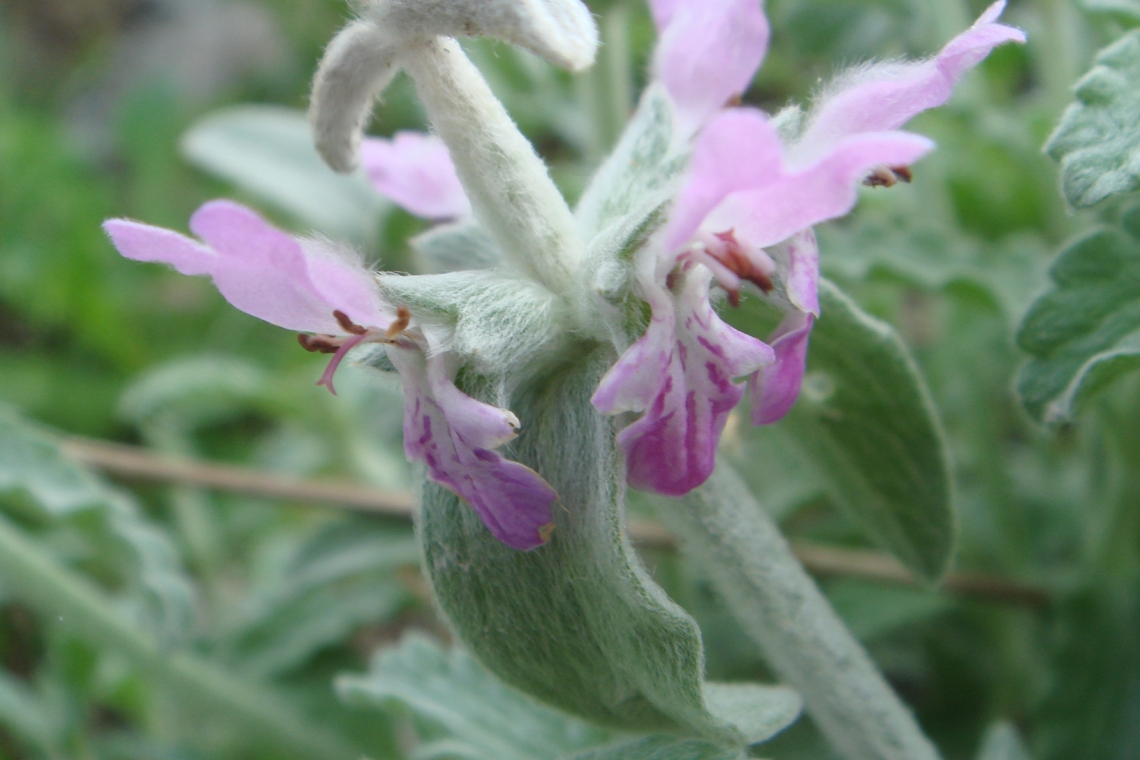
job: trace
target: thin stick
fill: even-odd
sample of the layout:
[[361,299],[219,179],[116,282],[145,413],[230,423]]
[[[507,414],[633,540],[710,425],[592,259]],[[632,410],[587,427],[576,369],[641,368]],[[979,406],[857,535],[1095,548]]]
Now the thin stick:
[[[179,484],[294,502],[327,504],[362,512],[410,519],[413,507],[412,495],[343,482],[298,479],[245,467],[156,454],[144,448],[96,440],[74,437],[63,440],[62,449],[68,456],[118,477]],[[851,577],[879,583],[914,587],[919,585],[909,570],[891,556],[880,552],[833,547],[799,542],[792,545],[796,556],[814,575]],[[1042,608],[1049,603],[1049,593],[1043,589],[992,576],[969,572],[957,572],[949,575],[941,585],[941,590],[957,595]],[[655,522],[633,519],[627,524],[630,537],[640,548],[648,550],[673,550],[677,541],[665,528]]]
[[393,492],[342,482],[298,479],[239,466],[203,462],[185,458],[154,454],[144,448],[81,438],[67,438],[60,445],[66,455],[111,474],[130,479],[167,482],[295,502],[331,504],[353,510],[408,518],[414,505],[411,495],[405,492]]

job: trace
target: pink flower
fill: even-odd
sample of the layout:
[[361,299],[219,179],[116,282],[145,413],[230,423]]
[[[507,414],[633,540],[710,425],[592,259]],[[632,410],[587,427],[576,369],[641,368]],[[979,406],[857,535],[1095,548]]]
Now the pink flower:
[[392,139],[366,138],[361,145],[361,162],[374,189],[414,215],[437,221],[450,220],[471,215],[471,207],[445,144],[437,136],[401,130]]
[[537,473],[522,464],[505,459],[493,449],[512,439],[519,424],[512,412],[480,402],[461,392],[454,383],[456,369],[447,353],[436,351],[430,327],[417,325],[406,308],[383,302],[373,272],[324,241],[297,239],[270,226],[251,210],[230,201],[212,201],[202,206],[191,218],[190,228],[203,242],[163,229],[124,219],[108,220],[103,226],[120,253],[130,259],[168,263],[185,275],[209,275],[225,298],[236,308],[279,326],[312,334],[300,336],[304,347],[334,354],[320,383],[333,390],[332,375],[349,349],[367,342],[383,344],[405,387],[405,452],[410,460],[426,463],[429,477],[468,501],[499,541],[525,551],[545,543],[556,493]]
[[[618,435],[628,461],[630,483],[646,490],[677,496],[704,482],[712,472],[716,446],[728,412],[741,396],[734,379],[749,375],[753,423],[772,423],[786,414],[799,394],[810,331],[818,314],[818,251],[811,226],[847,214],[854,206],[860,181],[882,185],[909,178],[908,166],[934,148],[931,140],[896,129],[920,111],[945,103],[958,79],[1000,43],[1025,40],[1021,31],[995,23],[1006,3],[995,2],[970,29],[950,41],[936,57],[925,61],[863,68],[825,96],[804,116],[798,138],[785,142],[767,116],[755,108],[719,108],[748,84],[766,49],[767,29],[758,0],[651,0],[661,36],[653,70],[674,102],[681,135],[696,133],[690,165],[663,231],[645,248],[652,260],[641,263],[638,287],[654,314],[648,330],[623,355],[601,382],[593,402],[602,413],[643,412],[643,416]],[[720,323],[708,303],[708,292],[692,290],[702,268],[710,271],[735,305],[746,282],[786,314],[767,346]],[[699,378],[686,354],[695,343],[703,347],[709,376]]]

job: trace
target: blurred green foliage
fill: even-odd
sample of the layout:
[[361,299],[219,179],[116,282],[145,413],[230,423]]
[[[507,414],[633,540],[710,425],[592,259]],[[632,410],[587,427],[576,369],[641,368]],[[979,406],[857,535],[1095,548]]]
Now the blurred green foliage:
[[[285,333],[227,307],[207,283],[119,259],[98,229],[106,216],[128,216],[180,229],[200,202],[223,194],[257,204],[265,199],[195,169],[179,155],[181,137],[198,119],[224,106],[255,102],[303,109],[311,70],[323,46],[350,13],[342,0],[8,0],[0,5],[0,399],[7,404],[0,431],[0,508],[48,561],[94,584],[134,621],[179,620],[167,645],[256,688],[373,757],[468,757],[471,737],[454,728],[478,713],[441,721],[441,706],[380,699],[359,708],[368,675],[342,703],[329,685],[337,674],[366,672],[371,651],[414,625],[448,636],[425,597],[408,525],[184,487],[134,486],[132,499],[75,469],[69,476],[97,495],[61,513],[48,487],[59,478],[13,452],[52,452],[53,438],[29,419],[71,433],[145,444],[159,451],[234,461],[293,475],[337,475],[396,489],[412,482],[400,450],[399,387],[361,373],[344,372],[339,400],[313,386],[322,366]],[[914,185],[865,192],[855,216],[819,230],[825,272],[872,314],[895,325],[919,361],[950,436],[960,528],[957,566],[1044,587],[1052,600],[1041,608],[835,578],[824,589],[949,758],[1022,758],[1014,725],[1033,758],[1129,760],[1140,755],[1140,385],[1134,376],[1114,381],[1062,427],[1044,428],[1031,421],[1014,393],[1014,378],[1026,358],[1013,343],[1018,324],[1048,282],[1048,267],[1067,242],[1101,224],[1116,225],[1127,196],[1077,214],[1066,211],[1055,164],[1040,151],[1093,57],[1139,19],[1134,1],[1020,0],[1007,17],[1030,33],[1029,46],[1001,48],[965,82],[950,105],[916,119],[909,128],[936,138],[940,149],[916,167]],[[279,756],[244,737],[253,713],[206,714],[155,673],[63,621],[0,575],[0,758],[250,758]],[[773,48],[746,100],[770,109],[807,96],[842,64],[876,57],[924,54],[967,25],[986,3],[937,0],[770,0]],[[615,136],[596,88],[613,84],[598,73],[574,80],[501,46],[478,44],[474,57],[572,197]],[[819,487],[810,467],[768,432],[740,425],[726,436],[724,453],[739,464],[792,537],[862,547],[861,533]],[[699,573],[672,552],[646,555],[660,583],[702,622],[712,679],[763,678],[766,667]],[[608,66],[641,87],[654,33],[641,0],[593,2],[601,15],[625,13],[630,54]],[[423,227],[399,210],[377,214],[365,255],[397,269],[412,267],[406,239]],[[373,133],[422,127],[422,115],[407,81],[399,80],[377,112]],[[762,750],[767,758],[831,758],[806,719]],[[402,668],[427,679],[443,658],[423,642]],[[283,206],[261,206],[278,221],[301,232],[308,224]],[[565,742],[562,755],[603,739],[592,735]],[[161,569],[158,598],[139,568]],[[523,710],[510,694],[501,709]]]

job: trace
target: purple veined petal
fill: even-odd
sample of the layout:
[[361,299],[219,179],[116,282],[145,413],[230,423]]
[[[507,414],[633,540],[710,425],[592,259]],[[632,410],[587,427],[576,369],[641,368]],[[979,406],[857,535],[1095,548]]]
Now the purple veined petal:
[[678,0],[664,3],[659,0],[652,7],[661,32],[654,58],[654,78],[663,84],[677,106],[678,132],[691,135],[714,113],[747,89],[766,52],[769,35],[769,27],[759,0]]
[[[711,274],[704,267],[695,267],[689,272],[676,299],[674,343],[668,353],[665,370],[657,374],[653,395],[642,416],[619,433],[616,440],[626,454],[628,482],[633,488],[677,497],[704,483],[713,471],[717,445],[730,412],[744,395],[744,386],[733,379],[750,374],[774,360],[774,353],[766,344],[728,326],[715,314],[707,298]],[[637,384],[637,396],[644,398],[649,374],[635,371],[614,373],[613,369],[603,380],[612,384],[623,380]],[[657,352],[666,348],[660,344],[663,333],[655,338]],[[607,388],[609,395],[620,398],[621,393]],[[623,360],[639,346],[635,343]]]
[[870,68],[851,85],[824,99],[808,116],[806,131],[795,147],[796,161],[811,161],[829,150],[831,145],[846,136],[863,132],[882,132],[896,129],[920,112],[945,103],[962,75],[986,57],[994,47],[1009,42],[1026,42],[1022,30],[995,23],[1006,5],[1003,0],[992,4],[971,28],[954,38],[934,58],[921,62]]
[[558,495],[537,473],[522,464],[508,460],[485,444],[501,438],[504,412],[470,398],[457,389],[448,376],[435,367],[430,368],[418,348],[389,347],[388,353],[403,381],[405,398],[404,437],[405,452],[408,460],[425,463],[430,479],[454,492],[468,503],[495,537],[504,544],[518,550],[531,550],[546,542],[553,524],[551,506]]
[[793,174],[783,173],[767,178],[765,184],[730,194],[706,216],[700,228],[712,232],[734,230],[737,238],[759,248],[773,245],[814,224],[844,215],[852,209],[857,199],[859,182],[875,165],[909,165],[930,151],[934,143],[925,137],[903,132],[855,134],[837,143],[832,151],[813,165]]
[[368,138],[361,144],[361,162],[371,183],[376,190],[412,214],[431,220],[446,220],[471,215],[471,206],[458,177],[446,146],[438,137],[409,131],[396,132],[392,139]]
[[695,144],[687,176],[670,213],[670,220],[663,236],[663,249],[673,256],[690,241],[707,215],[731,193],[762,185],[780,176],[783,172],[782,148],[777,131],[761,111],[750,108],[733,108],[718,114],[703,129]]
[[804,374],[808,344],[815,317],[812,313],[789,312],[769,340],[775,354],[775,362],[759,370],[750,378],[749,388],[752,405],[751,420],[758,425],[774,423],[785,416],[798,398]]
[[207,243],[203,244],[175,232],[129,220],[116,219],[104,222],[104,228],[121,255],[140,261],[168,263],[187,275],[209,275],[227,301],[240,310],[286,329],[329,334],[344,334],[331,312],[341,309],[356,323],[384,329],[392,319],[383,312],[371,275],[363,266],[319,250],[307,251],[298,240],[272,227],[248,208],[225,200],[205,203],[193,216],[189,227]]

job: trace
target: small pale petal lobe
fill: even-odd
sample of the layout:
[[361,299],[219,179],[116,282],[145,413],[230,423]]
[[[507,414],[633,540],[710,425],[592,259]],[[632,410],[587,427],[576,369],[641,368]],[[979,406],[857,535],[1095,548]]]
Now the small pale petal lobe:
[[412,214],[431,220],[448,220],[470,215],[471,208],[445,144],[438,137],[407,131],[396,132],[392,139],[374,138],[365,139],[361,147],[361,162],[371,183],[376,190]]
[[747,89],[766,52],[770,28],[758,0],[657,0],[651,4],[661,34],[654,60],[654,78],[663,84],[677,105],[679,129],[682,134],[692,134],[714,113]]
[[812,313],[789,312],[769,341],[775,353],[775,362],[762,368],[750,378],[749,387],[752,404],[751,418],[753,423],[759,425],[776,422],[787,414],[798,397],[804,374],[808,342],[815,317]]
[[512,438],[517,422],[510,413],[473,399],[456,388],[440,357],[426,360],[418,349],[390,347],[389,356],[401,375],[405,396],[404,441],[407,459],[426,464],[429,478],[451,490],[466,501],[498,540],[515,549],[530,550],[543,544],[552,522],[551,506],[557,497],[556,492],[534,471],[520,463],[507,460],[492,448]]

